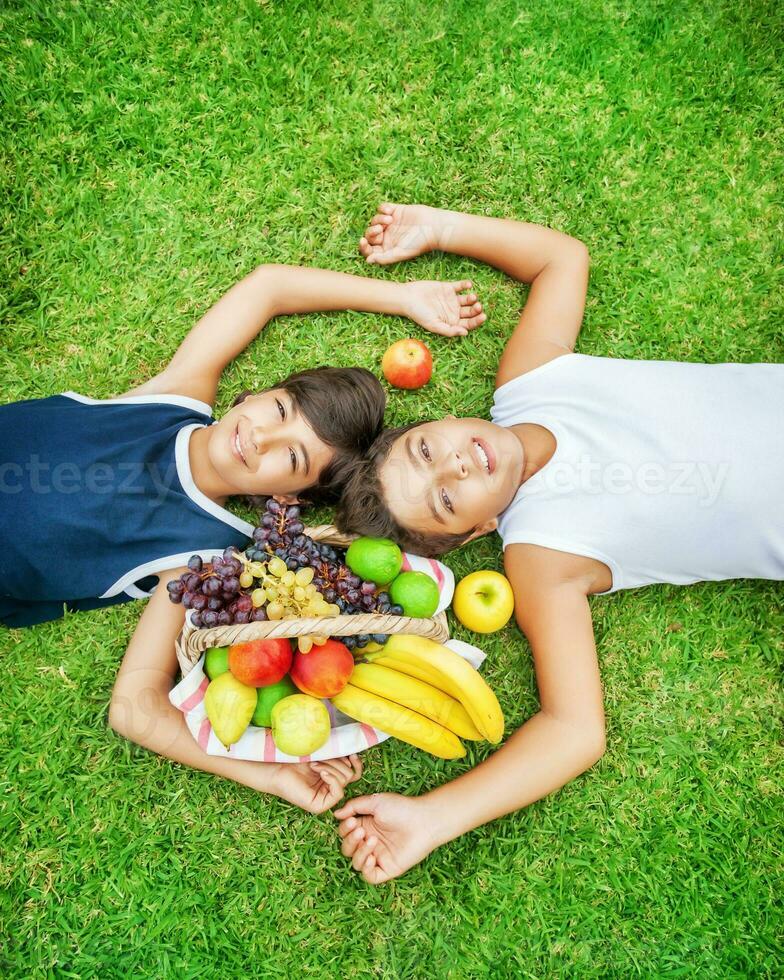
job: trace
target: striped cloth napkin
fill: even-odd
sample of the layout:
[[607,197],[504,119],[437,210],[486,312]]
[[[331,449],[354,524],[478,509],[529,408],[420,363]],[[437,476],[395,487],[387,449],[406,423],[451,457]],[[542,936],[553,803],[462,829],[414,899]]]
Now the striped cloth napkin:
[[[213,732],[204,707],[204,697],[209,680],[204,671],[204,656],[187,675],[170,691],[169,698],[174,706],[183,712],[189,730],[198,744],[206,754],[251,761],[295,763],[326,760],[360,752],[389,738],[387,734],[371,726],[355,721],[336,709],[329,700],[324,699],[332,724],[331,733],[324,745],[310,755],[298,757],[287,755],[276,748],[269,729],[250,725],[239,740],[227,750]],[[454,589],[454,576],[450,569],[441,562],[405,554],[403,566],[404,570],[424,571],[437,581],[441,595],[438,611],[442,611],[450,605]],[[466,659],[478,670],[486,655],[476,647],[458,640],[448,640],[445,645]]]

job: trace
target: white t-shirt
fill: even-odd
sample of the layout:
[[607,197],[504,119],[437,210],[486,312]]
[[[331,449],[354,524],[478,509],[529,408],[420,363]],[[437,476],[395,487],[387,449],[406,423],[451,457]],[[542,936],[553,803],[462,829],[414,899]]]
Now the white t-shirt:
[[558,443],[552,459],[522,485],[501,518],[498,527],[504,544],[530,543],[603,561],[613,573],[612,591],[659,583],[687,584],[698,581],[737,578],[784,579],[784,364],[706,364],[615,359],[568,353],[512,380],[496,390],[491,418],[504,428],[525,422],[541,424],[552,432]]

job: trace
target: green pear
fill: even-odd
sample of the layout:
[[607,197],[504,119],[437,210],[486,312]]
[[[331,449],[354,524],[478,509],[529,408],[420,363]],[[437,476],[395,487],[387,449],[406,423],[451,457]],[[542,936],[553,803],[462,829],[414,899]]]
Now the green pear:
[[251,721],[257,702],[257,689],[241,683],[229,671],[221,674],[207,686],[204,703],[207,716],[216,735],[227,749],[239,739]]

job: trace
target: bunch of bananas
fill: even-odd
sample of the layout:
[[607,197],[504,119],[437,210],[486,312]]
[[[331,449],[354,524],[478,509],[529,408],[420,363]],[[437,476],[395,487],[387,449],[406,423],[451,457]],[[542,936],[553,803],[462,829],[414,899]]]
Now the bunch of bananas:
[[345,688],[330,700],[346,715],[444,759],[455,759],[465,756],[465,749],[460,739],[500,742],[504,732],[504,718],[496,696],[475,668],[449,648],[425,638],[401,634],[391,636],[381,650],[366,654],[367,663],[357,663]]

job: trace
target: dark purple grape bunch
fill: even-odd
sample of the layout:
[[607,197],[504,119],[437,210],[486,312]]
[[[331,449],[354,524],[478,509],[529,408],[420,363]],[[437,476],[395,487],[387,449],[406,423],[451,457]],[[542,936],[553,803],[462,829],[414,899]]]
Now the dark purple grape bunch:
[[[313,583],[327,602],[336,604],[344,616],[371,613],[402,615],[402,607],[393,604],[387,592],[379,591],[376,583],[361,580],[345,563],[345,551],[314,540],[306,533],[299,506],[284,505],[269,497],[259,523],[253,532],[253,540],[244,553],[248,562],[267,562],[273,555],[282,559],[291,572],[308,566],[314,570]],[[254,608],[251,598],[244,589],[252,586],[252,578],[230,546],[218,557],[205,564],[197,554],[188,561],[188,572],[167,586],[170,599],[192,610],[191,619],[194,626],[207,627],[261,621],[267,618],[263,607]],[[362,634],[340,638],[349,649],[364,646],[372,640],[383,645],[388,637],[384,634]]]
[[240,578],[243,572],[243,564],[236,556],[236,549],[228,546],[221,556],[217,556],[206,564],[199,555],[192,555],[188,562],[188,571],[179,578],[168,583],[167,588],[171,601],[191,610],[191,624],[198,628],[231,625],[265,620],[268,616],[262,607],[254,609],[251,597],[242,590]]
[[[402,607],[392,604],[387,592],[378,592],[376,584],[362,579],[351,571],[345,563],[345,552],[328,544],[315,541],[306,534],[299,507],[295,505],[283,505],[270,498],[258,526],[253,533],[253,543],[246,553],[249,560],[265,560],[273,554],[285,561],[287,568],[294,571],[303,567],[311,567],[315,571],[313,583],[328,602],[337,604],[344,615],[376,612],[386,614],[402,615]],[[379,643],[387,642],[385,634],[361,635],[340,638],[351,649],[364,646],[372,639]]]
[[304,524],[301,519],[301,511],[297,505],[284,505],[269,497],[259,524],[253,531],[253,542],[245,552],[250,561],[263,561],[274,555],[285,561],[287,568],[293,571],[309,566],[308,556],[311,552],[311,545],[315,544],[304,532]]

